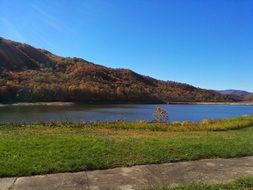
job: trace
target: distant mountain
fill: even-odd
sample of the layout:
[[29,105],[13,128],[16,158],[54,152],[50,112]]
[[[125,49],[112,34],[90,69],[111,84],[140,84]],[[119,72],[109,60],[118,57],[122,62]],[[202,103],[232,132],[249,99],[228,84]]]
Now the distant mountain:
[[225,95],[229,95],[235,97],[233,98],[239,101],[248,101],[252,98],[250,97],[253,97],[253,93],[245,91],[239,90],[229,89],[231,90],[223,90],[217,91],[220,93]]
[[127,69],[114,69],[95,64],[80,58],[66,58],[55,55],[45,50],[35,48],[29,45],[16,42],[2,38],[0,38],[0,102],[25,102],[48,101],[68,101],[92,103],[146,103],[169,102],[230,102],[235,100],[231,95],[223,95],[215,91],[207,90],[194,87],[190,85],[174,82],[157,80],[150,77],[144,76]]

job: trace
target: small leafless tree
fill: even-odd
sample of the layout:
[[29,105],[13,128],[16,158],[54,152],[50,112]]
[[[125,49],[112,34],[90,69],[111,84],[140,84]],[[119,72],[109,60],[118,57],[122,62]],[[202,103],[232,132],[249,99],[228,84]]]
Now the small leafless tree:
[[158,105],[155,109],[154,113],[155,121],[161,123],[167,123],[168,121],[168,115],[167,111],[163,108],[159,106]]

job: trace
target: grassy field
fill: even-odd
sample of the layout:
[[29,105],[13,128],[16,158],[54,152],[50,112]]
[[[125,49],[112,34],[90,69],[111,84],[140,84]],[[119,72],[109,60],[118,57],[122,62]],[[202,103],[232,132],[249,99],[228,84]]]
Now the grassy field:
[[184,186],[182,186],[171,188],[160,188],[155,190],[253,190],[253,177],[246,177],[244,178],[239,179],[234,182],[229,183],[225,184],[209,185],[197,183],[192,184]]
[[163,124],[140,122],[92,123],[57,123],[43,124],[21,125],[0,125],[0,177],[13,176],[19,176],[60,172],[111,168],[122,166],[130,166],[140,164],[161,163],[185,160],[193,160],[205,158],[227,157],[239,157],[249,155],[253,155],[253,116],[246,116],[239,118],[215,121],[208,120],[198,123],[191,123],[187,122],[167,124]]

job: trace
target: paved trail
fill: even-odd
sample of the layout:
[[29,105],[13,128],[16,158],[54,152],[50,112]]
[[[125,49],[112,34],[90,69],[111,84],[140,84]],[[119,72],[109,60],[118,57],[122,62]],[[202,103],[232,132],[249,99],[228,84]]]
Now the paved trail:
[[253,156],[249,157],[228,159],[208,159],[196,161],[172,163],[165,164],[149,165],[119,168],[104,170],[70,173],[64,173],[36,176],[12,178],[0,178],[0,190],[115,190],[124,190],[147,189],[154,187],[190,183],[195,181],[199,181],[209,183],[216,183],[225,182],[244,176],[253,176]]

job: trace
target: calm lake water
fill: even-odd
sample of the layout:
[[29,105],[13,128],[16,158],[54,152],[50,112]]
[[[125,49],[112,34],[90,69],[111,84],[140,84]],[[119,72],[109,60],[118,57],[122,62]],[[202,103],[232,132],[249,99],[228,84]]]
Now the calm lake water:
[[[60,121],[114,121],[118,120],[133,121],[144,120],[151,121],[154,119],[153,114],[154,110],[157,105],[102,105],[98,106],[76,105],[52,106],[47,106],[43,105],[37,106],[23,106],[10,106],[0,107],[0,123],[17,123],[21,122],[28,123],[37,122]],[[213,119],[234,117],[249,114],[253,114],[253,105],[184,105],[173,105],[171,104],[167,105],[159,105],[166,109],[169,114],[169,121],[199,121],[208,118]]]

